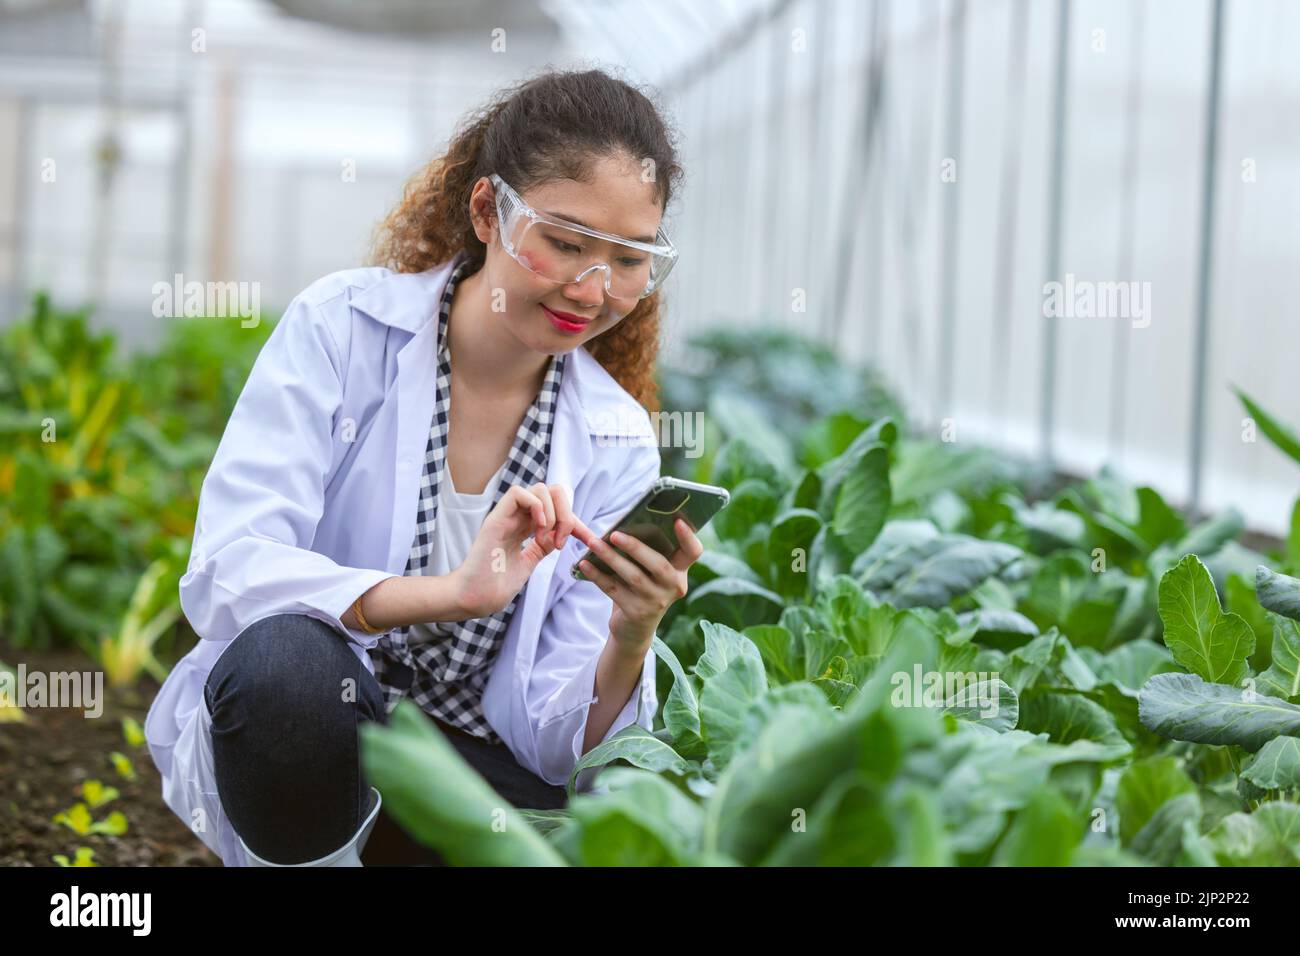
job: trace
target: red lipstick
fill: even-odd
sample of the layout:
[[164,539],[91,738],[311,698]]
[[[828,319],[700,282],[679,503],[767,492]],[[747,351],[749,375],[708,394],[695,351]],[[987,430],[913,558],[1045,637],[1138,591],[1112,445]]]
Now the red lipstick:
[[592,320],[570,313],[554,310],[542,305],[543,310],[545,311],[553,326],[562,332],[575,333],[584,331]]

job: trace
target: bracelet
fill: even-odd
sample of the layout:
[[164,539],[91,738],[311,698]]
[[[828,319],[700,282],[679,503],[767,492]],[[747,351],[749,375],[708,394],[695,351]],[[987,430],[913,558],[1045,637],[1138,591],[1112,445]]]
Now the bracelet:
[[360,595],[352,604],[352,610],[359,624],[361,630],[368,634],[376,634],[383,633],[386,629],[372,627],[366,620],[361,610],[360,604],[361,600],[364,595]]

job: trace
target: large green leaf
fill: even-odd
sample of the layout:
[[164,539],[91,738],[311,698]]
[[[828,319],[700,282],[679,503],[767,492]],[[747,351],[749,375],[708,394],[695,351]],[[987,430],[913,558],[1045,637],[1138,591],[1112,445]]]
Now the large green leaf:
[[1236,744],[1255,752],[1275,736],[1300,734],[1300,707],[1279,699],[1247,692],[1235,687],[1204,682],[1198,675],[1164,673],[1152,677],[1142,688],[1139,699],[1139,715],[1144,726],[1163,737],[1191,742],[1223,745]]
[[564,866],[564,860],[506,799],[497,794],[465,760],[415,703],[408,699],[398,703],[388,725],[364,721],[360,728],[365,776],[382,792],[385,809],[416,840],[441,852],[452,864],[472,866]]
[[1259,689],[1264,693],[1294,702],[1300,697],[1300,621],[1272,615],[1273,631],[1271,665],[1258,678]]
[[898,519],[888,522],[870,548],[855,557],[851,567],[851,574],[863,583],[872,582],[878,587],[886,588],[917,561],[941,535],[935,524],[927,520]]
[[794,508],[781,513],[772,522],[768,545],[768,555],[771,581],[775,590],[786,598],[805,596],[809,590],[811,550],[813,541],[822,527],[822,520],[816,511],[804,508]]
[[916,542],[897,558],[868,558],[859,579],[870,590],[878,594],[883,601],[898,607],[940,607],[965,594],[1021,556],[1021,551],[1014,546],[960,535],[945,535]]
[[1262,790],[1286,790],[1300,787],[1300,738],[1285,735],[1274,738],[1264,745],[1241,775]]
[[818,420],[802,433],[800,461],[810,468],[816,468],[837,457],[849,448],[855,438],[869,426],[870,422],[848,411],[840,411]]
[[1300,806],[1293,803],[1269,801],[1261,805],[1252,813],[1235,813],[1223,819],[1206,837],[1220,864],[1226,866],[1295,866],[1300,864]]
[[1029,534],[1031,546],[1036,553],[1046,554],[1063,547],[1083,548],[1085,541],[1086,526],[1083,519],[1076,512],[1057,507],[1053,502],[1040,501],[1031,505],[1025,503],[1018,495],[1008,492],[1001,494],[1000,501],[1012,510],[1016,524]]
[[[886,488],[885,508],[888,509],[888,449],[896,439],[897,429],[891,419],[884,418],[875,422],[855,437],[843,454],[824,464],[818,469],[821,485],[817,509],[828,522],[833,518],[837,504],[843,497],[841,491],[855,473],[867,476],[874,480],[883,477]],[[884,475],[880,473],[879,452],[882,448],[886,452]],[[870,464],[864,464],[866,459],[872,459]]]
[[674,677],[673,685],[665,699],[662,715],[665,726],[673,737],[677,750],[687,757],[704,757],[705,747],[702,739],[698,697],[691,677],[687,675],[677,656],[663,640],[656,636],[652,642],[652,649],[657,658],[665,662]]
[[1196,786],[1175,757],[1158,756],[1136,761],[1121,774],[1116,791],[1116,808],[1119,814],[1120,839],[1126,847],[1166,802],[1177,795],[1195,790]]
[[894,850],[897,838],[879,789],[866,776],[855,770],[849,770],[837,777],[802,818],[792,819],[789,833],[783,834],[761,863],[768,866],[869,866],[883,863]]
[[745,541],[751,529],[771,521],[779,505],[778,495],[766,481],[758,478],[747,478],[731,489],[729,503],[713,518],[711,527],[723,541]]
[[1286,550],[1288,561],[1293,568],[1300,568],[1300,498],[1297,498],[1293,506],[1286,545]]
[[690,592],[686,600],[686,611],[693,616],[721,623],[740,631],[749,625],[774,623],[778,620],[785,605],[780,595],[746,580],[727,577],[713,580]]
[[1300,579],[1275,572],[1261,564],[1256,570],[1256,593],[1260,604],[1267,609],[1294,620],[1300,620]]
[[1005,681],[990,678],[973,682],[958,690],[944,700],[944,711],[957,718],[975,723],[998,732],[1003,732],[1016,728],[1019,717],[1019,701],[1015,692]]
[[591,749],[576,764],[567,783],[567,789],[570,796],[575,794],[578,775],[589,768],[603,767],[617,760],[623,760],[636,767],[658,772],[671,772],[684,775],[690,771],[690,764],[669,745],[638,724],[632,724]]
[[1036,792],[1027,805],[1016,814],[1007,834],[998,845],[993,861],[994,865],[1039,867],[1044,866],[1069,866],[1073,853],[1082,836],[1084,822],[1059,792],[1050,786]]
[[1139,856],[1159,866],[1172,866],[1184,848],[1184,838],[1189,822],[1194,833],[1204,813],[1199,794],[1195,790],[1177,794],[1160,806],[1142,828],[1134,835],[1129,848]]
[[831,528],[851,552],[860,553],[866,550],[876,538],[884,524],[891,502],[891,492],[889,476],[889,450],[884,444],[876,444],[868,449],[857,459],[839,487],[833,510]]
[[788,628],[778,625],[757,625],[746,628],[743,632],[759,649],[770,683],[785,684],[804,678],[802,663],[803,659],[802,647]]
[[739,392],[719,389],[708,396],[710,416],[718,423],[724,434],[733,439],[742,439],[747,442],[783,474],[788,475],[794,471],[794,453],[784,435],[772,425],[771,420],[757,405]]
[[1285,425],[1262,408],[1241,389],[1234,389],[1242,404],[1262,432],[1285,454],[1300,463],[1300,438]]
[[958,615],[958,622],[964,631],[970,631],[972,640],[983,645],[1009,651],[1027,643],[1039,634],[1037,626],[1025,616],[1014,610],[1001,608],[981,608]]
[[760,586],[763,582],[758,573],[743,560],[725,552],[708,549],[691,565],[688,572],[690,585],[695,588],[717,578],[730,577],[744,579]]
[[1223,612],[1209,572],[1195,555],[1189,555],[1161,577],[1158,593],[1158,609],[1164,628],[1164,641],[1179,664],[1210,682],[1236,684],[1249,673],[1246,661],[1255,646],[1254,634],[1245,620],[1235,614]]
[[895,773],[901,753],[939,734],[939,713],[929,708],[889,708],[889,673],[911,669],[913,662],[933,670],[937,657],[937,641],[914,635],[897,642],[839,719],[824,723],[824,711],[809,705],[778,708],[752,745],[737,753],[718,781],[716,791],[706,807],[704,850],[721,852],[744,863],[755,863],[772,851],[800,809],[809,810],[837,776],[856,767],[878,782]]
[[1098,676],[1113,681],[1119,686],[1136,694],[1150,677],[1158,673],[1176,671],[1176,665],[1167,649],[1154,641],[1138,640],[1119,646],[1104,656]]
[[1046,733],[1054,743],[1068,744],[1078,740],[1089,740],[1106,745],[1128,745],[1119,730],[1113,715],[1099,704],[1081,694],[1050,691],[1039,691],[1021,698],[1019,728],[1034,733]]
[[579,795],[572,800],[570,808],[578,834],[574,840],[584,866],[650,866],[683,865],[691,862],[698,850],[703,813],[699,805],[684,793],[654,773],[628,768],[612,768],[602,774],[601,783],[609,791],[598,795]]
[[839,719],[838,714],[816,683],[809,681],[798,681],[791,684],[780,686],[765,694],[748,705],[735,732],[732,745],[732,754],[739,753],[754,745],[776,714],[796,708],[808,723],[808,731],[817,726],[829,726]]
[[[753,654],[733,657],[724,669],[703,679],[700,697],[700,713],[702,734],[707,745],[710,758],[716,767],[723,767],[728,763],[745,715],[750,706],[767,693],[767,681],[761,658],[755,648]],[[707,629],[712,626],[706,622],[703,626]]]

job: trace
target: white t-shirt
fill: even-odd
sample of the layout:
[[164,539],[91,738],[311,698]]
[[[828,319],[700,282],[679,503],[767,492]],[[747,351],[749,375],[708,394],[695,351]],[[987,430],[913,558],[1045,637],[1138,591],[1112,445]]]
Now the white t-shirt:
[[[425,575],[446,575],[458,568],[463,562],[491,507],[493,497],[506,468],[508,457],[489,480],[480,494],[462,494],[455,490],[449,463],[444,459],[439,485],[438,502],[431,550],[425,570]],[[435,639],[438,635],[425,624],[415,624],[411,628],[407,641],[412,644]]]
[[438,504],[431,552],[425,573],[429,575],[446,575],[461,565],[491,507],[493,496],[505,470],[507,461],[503,462],[479,494],[462,494],[455,490],[449,465],[444,458],[443,472],[439,482]]

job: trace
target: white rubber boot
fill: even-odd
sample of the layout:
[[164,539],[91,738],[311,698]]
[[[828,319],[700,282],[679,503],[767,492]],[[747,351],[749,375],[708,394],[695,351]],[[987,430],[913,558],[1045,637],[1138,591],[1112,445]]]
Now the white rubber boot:
[[246,865],[267,867],[288,866],[313,867],[357,867],[362,866],[360,855],[376,822],[382,801],[379,791],[372,786],[370,791],[373,795],[372,807],[362,825],[348,842],[336,850],[316,860],[297,864],[277,864],[264,860],[251,851],[240,837],[239,842],[246,856]]

